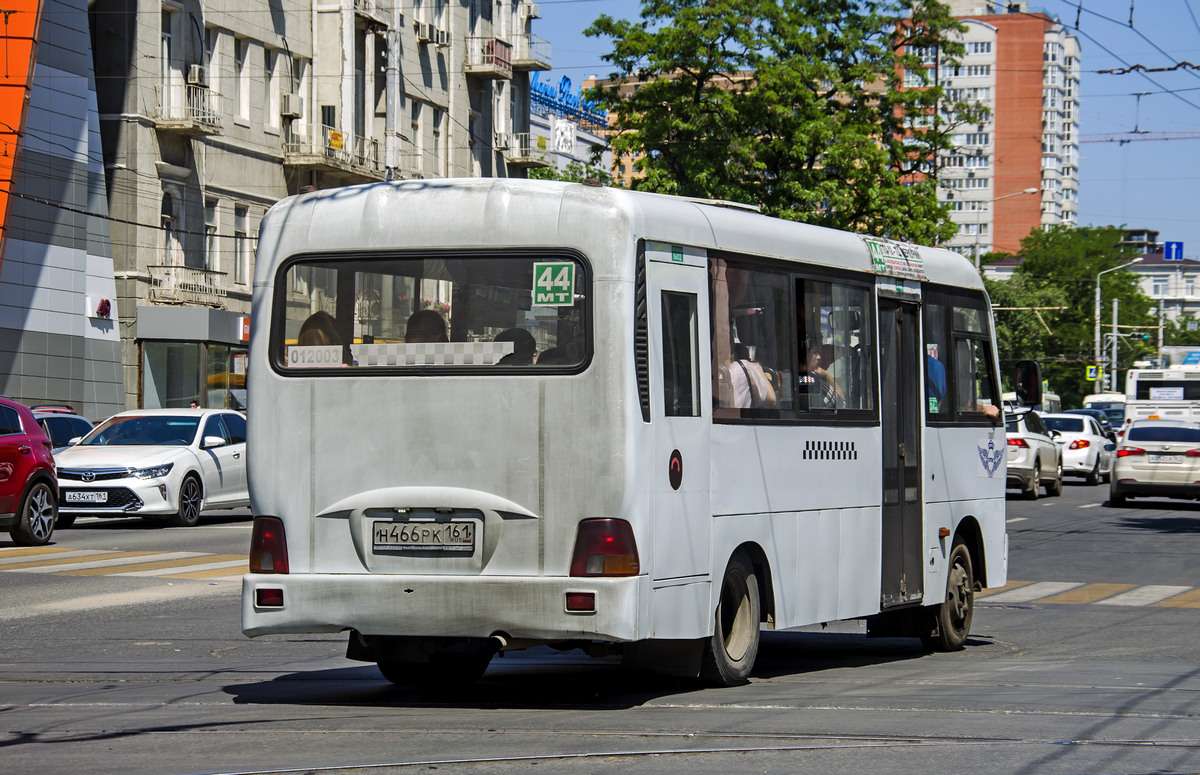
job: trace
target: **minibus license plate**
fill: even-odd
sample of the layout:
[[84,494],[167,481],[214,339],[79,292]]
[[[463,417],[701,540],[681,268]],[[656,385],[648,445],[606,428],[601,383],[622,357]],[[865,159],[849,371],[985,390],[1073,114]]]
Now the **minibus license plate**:
[[78,502],[91,503],[107,503],[107,491],[66,491],[64,501],[70,503]]
[[472,521],[428,522],[409,522],[375,521],[373,527],[373,544],[375,550],[414,550],[432,552],[472,552],[475,544],[476,523]]

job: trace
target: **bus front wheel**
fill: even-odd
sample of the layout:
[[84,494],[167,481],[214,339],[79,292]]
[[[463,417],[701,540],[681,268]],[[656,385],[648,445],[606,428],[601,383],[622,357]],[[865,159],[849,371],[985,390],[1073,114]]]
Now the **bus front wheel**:
[[706,681],[719,686],[731,686],[746,683],[755,663],[760,637],[760,604],[758,581],[753,567],[744,554],[737,554],[730,562],[725,572],[718,604],[715,612],[714,631],[706,646],[701,676]]
[[933,630],[922,638],[924,645],[933,651],[956,651],[964,648],[971,626],[974,598],[974,579],[971,558],[966,546],[961,540],[955,539],[948,562],[945,601],[935,608]]

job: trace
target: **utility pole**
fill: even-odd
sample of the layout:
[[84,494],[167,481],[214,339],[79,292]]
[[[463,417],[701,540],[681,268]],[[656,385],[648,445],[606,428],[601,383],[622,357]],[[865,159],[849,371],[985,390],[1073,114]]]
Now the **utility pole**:
[[1114,393],[1117,388],[1117,363],[1119,330],[1118,327],[1118,311],[1119,299],[1113,299],[1112,304],[1112,324],[1113,332],[1110,367],[1110,380]]

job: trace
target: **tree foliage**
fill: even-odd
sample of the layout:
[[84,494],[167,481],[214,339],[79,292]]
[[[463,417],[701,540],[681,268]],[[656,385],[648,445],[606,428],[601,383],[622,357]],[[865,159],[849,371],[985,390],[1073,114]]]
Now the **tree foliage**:
[[936,195],[936,180],[925,176],[937,150],[951,148],[951,136],[963,121],[978,122],[979,108],[947,102],[941,85],[903,89],[906,68],[920,77],[930,73],[913,47],[937,47],[943,65],[963,53],[958,34],[964,29],[940,2],[923,0],[643,0],[641,21],[617,20],[603,14],[585,32],[611,38],[615,49],[604,58],[615,66],[611,79],[637,85],[599,87],[589,94],[608,110],[620,132],[612,143],[615,156],[633,157],[643,177],[634,184],[637,189],[757,204],[769,215],[924,243],[948,239],[956,230]]
[[[1019,309],[998,309],[995,315],[1002,371],[1008,375],[1017,361],[1031,358],[1041,361],[1044,376],[1053,390],[1061,395],[1065,406],[1079,406],[1083,396],[1100,390],[1100,384],[1086,381],[1085,366],[1095,364],[1095,290],[1098,276],[1102,271],[1114,269],[1101,276],[1101,334],[1112,333],[1112,300],[1118,300],[1119,330],[1118,367],[1127,370],[1133,361],[1149,357],[1157,344],[1151,300],[1139,291],[1136,274],[1120,268],[1136,256],[1136,250],[1121,244],[1123,233],[1118,227],[1057,227],[1034,231],[1022,240],[1020,254],[1023,260],[1009,281],[985,281],[994,307]],[[1034,310],[1038,307],[1065,307],[1059,310]],[[1140,339],[1142,333],[1152,334],[1149,340]]]
[[607,185],[611,182],[611,173],[592,163],[586,164],[573,160],[564,167],[555,166],[531,169],[529,173],[530,179],[549,180],[554,180],[579,183],[589,179],[593,179]]

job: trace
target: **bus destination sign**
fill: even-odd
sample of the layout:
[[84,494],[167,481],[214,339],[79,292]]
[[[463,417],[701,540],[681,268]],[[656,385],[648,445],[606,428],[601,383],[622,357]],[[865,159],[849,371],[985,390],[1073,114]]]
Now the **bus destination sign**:
[[913,280],[923,280],[927,279],[917,247],[911,244],[877,237],[862,237],[870,253],[875,273]]
[[574,299],[575,262],[566,262],[534,262],[533,267],[533,306],[573,306]]

